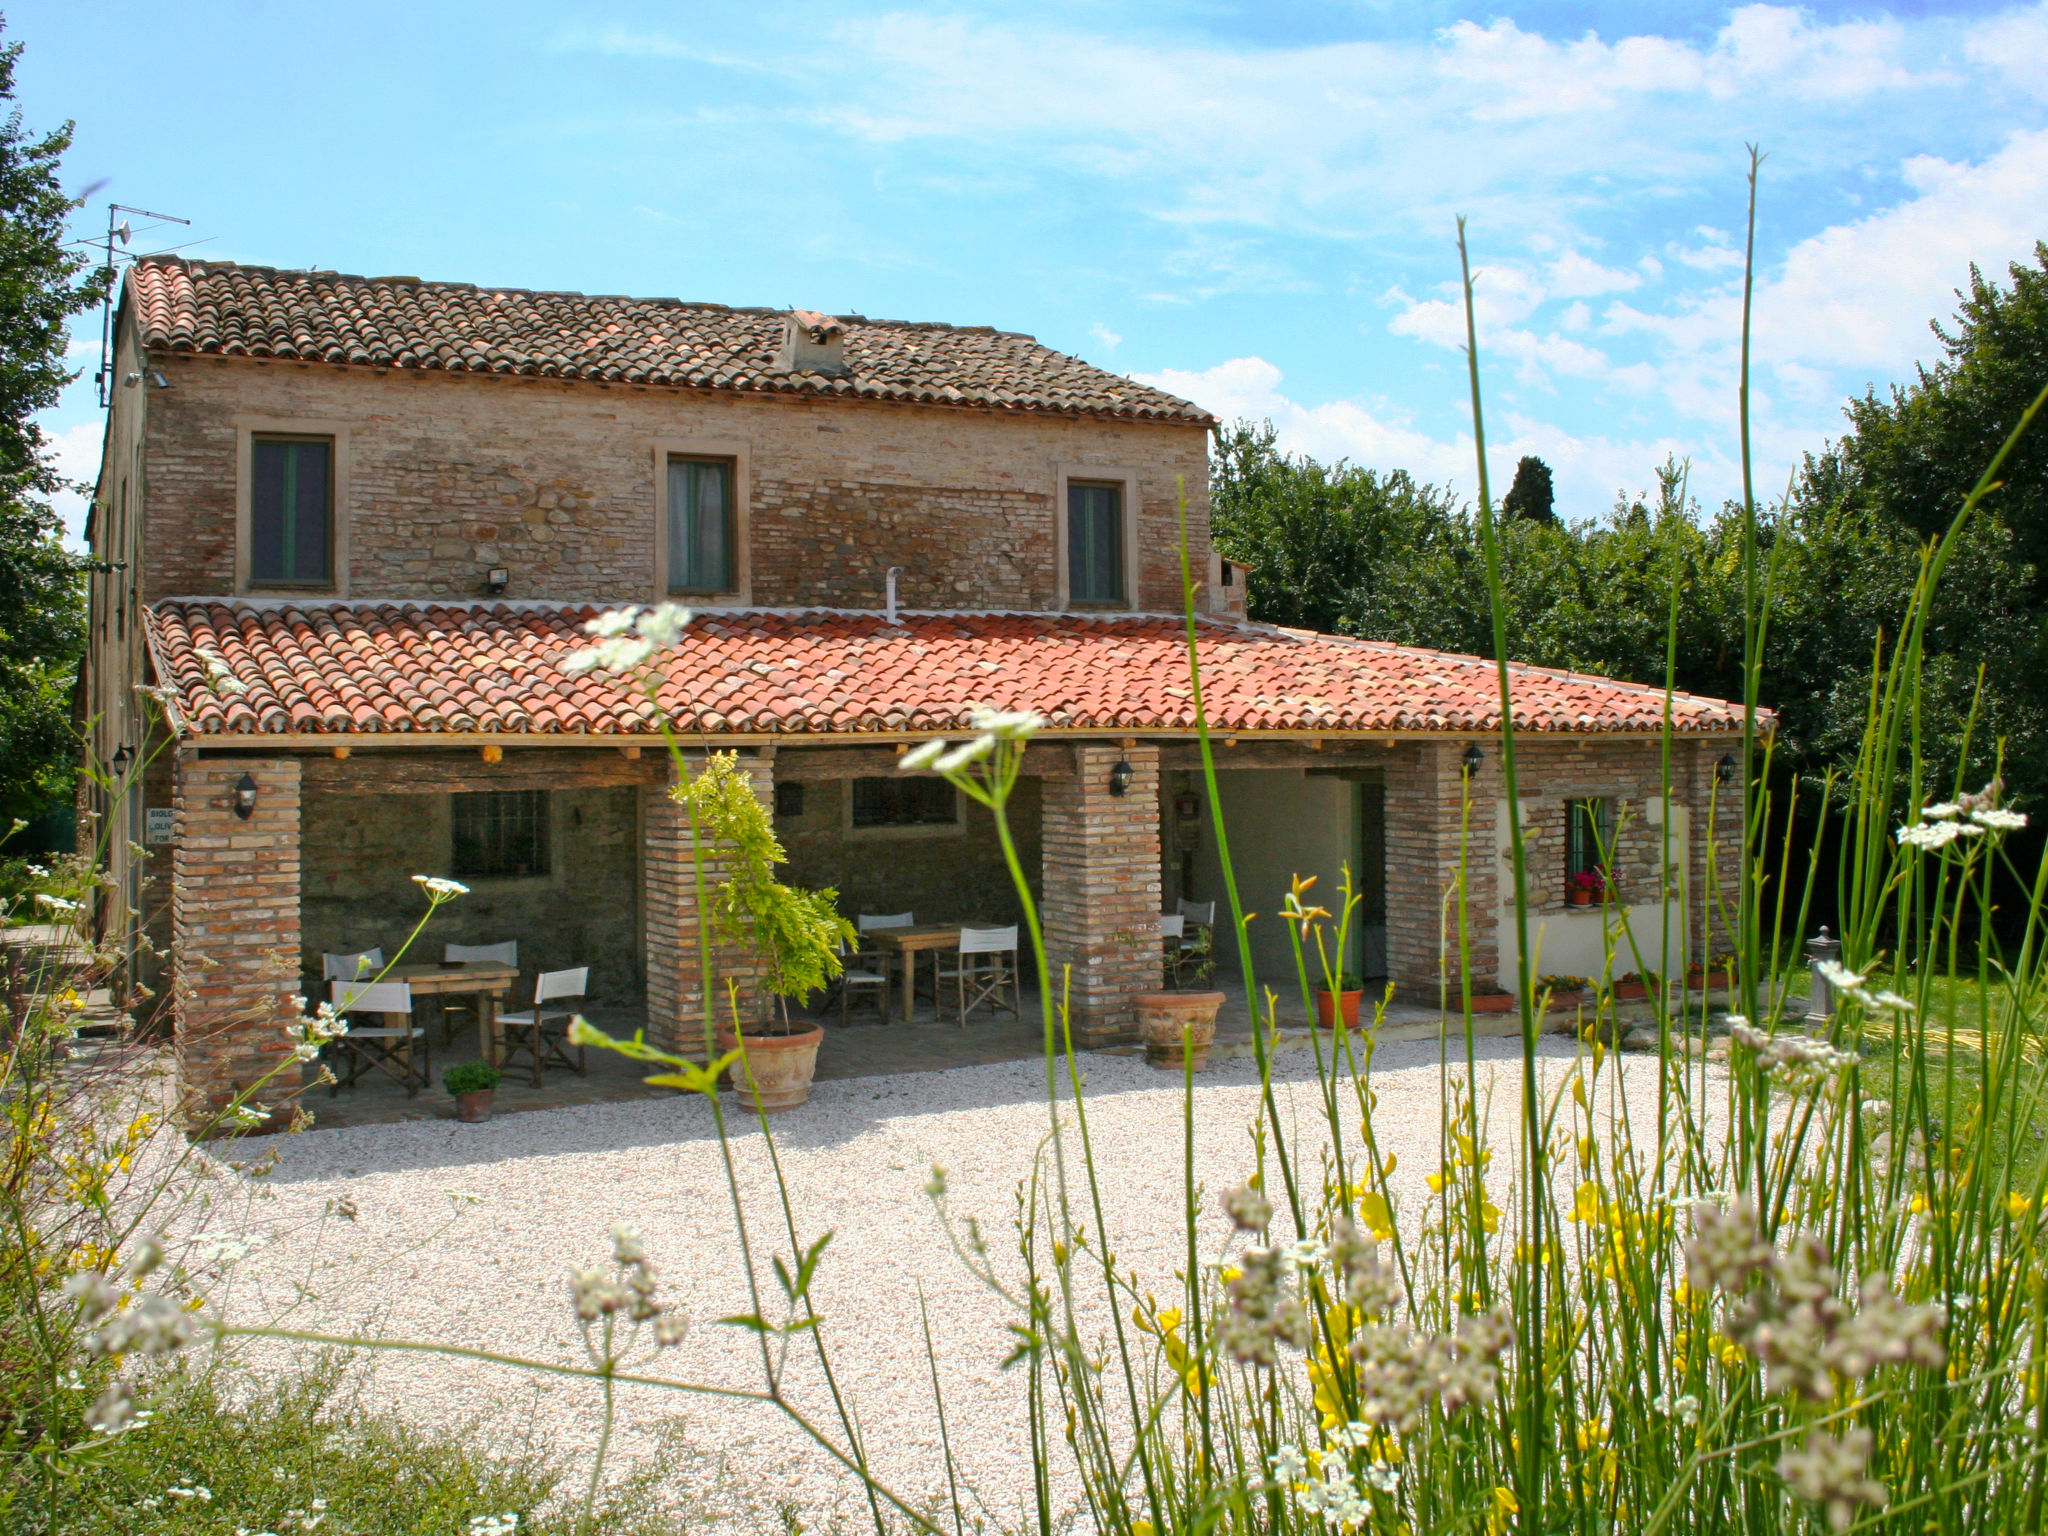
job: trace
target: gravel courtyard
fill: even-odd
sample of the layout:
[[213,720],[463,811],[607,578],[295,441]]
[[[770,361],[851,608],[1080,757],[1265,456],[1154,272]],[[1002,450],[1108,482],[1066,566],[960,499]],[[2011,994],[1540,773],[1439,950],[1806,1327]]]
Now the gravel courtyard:
[[[708,1105],[692,1097],[528,1112],[479,1126],[427,1121],[306,1133],[280,1141],[270,1196],[249,1206],[254,1250],[235,1267],[227,1307],[236,1322],[457,1343],[566,1363],[582,1360],[566,1284],[569,1268],[608,1256],[607,1228],[623,1218],[637,1225],[669,1295],[687,1303],[694,1326],[652,1369],[676,1380],[759,1387],[760,1359],[752,1336],[713,1320],[751,1310]],[[913,1503],[940,1489],[943,1471],[919,1321],[920,1287],[931,1312],[954,1450],[974,1496],[997,1524],[1017,1525],[1029,1484],[1020,1377],[998,1369],[1010,1347],[1007,1306],[968,1275],[948,1247],[923,1188],[933,1163],[947,1168],[955,1216],[978,1215],[1001,1265],[1014,1269],[1013,1197],[1048,1127],[1042,1063],[1028,1062],[818,1084],[808,1105],[776,1122],[776,1142],[804,1242],[833,1231],[815,1290],[835,1365],[854,1398],[879,1475]],[[793,1503],[813,1530],[863,1514],[853,1483],[769,1409],[649,1389],[624,1391],[615,1454],[622,1469],[659,1455],[685,1500],[730,1512],[733,1528],[782,1528],[776,1507]],[[1085,1057],[1090,1125],[1117,1255],[1169,1295],[1184,1254],[1181,1235],[1182,1103],[1179,1080],[1130,1057]],[[531,1425],[580,1458],[594,1442],[596,1391],[584,1383],[434,1356],[382,1354],[374,1365],[375,1398],[427,1419],[483,1418],[507,1436]],[[1435,1045],[1383,1045],[1374,1073],[1380,1142],[1400,1158],[1394,1184],[1412,1211],[1435,1167],[1440,1072]],[[1213,1194],[1248,1173],[1258,1082],[1250,1062],[1231,1061],[1197,1077],[1195,1147],[1198,1176]],[[735,1140],[740,1183],[765,1288],[775,1293],[765,1255],[788,1248],[759,1131],[743,1124]],[[1275,1075],[1283,1115],[1298,1119],[1301,1167],[1319,1168],[1323,1133],[1313,1070],[1306,1053],[1283,1054]],[[1519,1089],[1519,1050],[1508,1041],[1481,1042],[1480,1101],[1491,1082],[1496,1141],[1509,1137]],[[819,1424],[837,1428],[814,1372],[793,1370],[794,1395]],[[1653,1104],[1655,1057],[1627,1057],[1625,1071]],[[1546,1042],[1539,1065],[1553,1083],[1571,1060],[1566,1042]],[[1226,1235],[1213,1214],[1209,1253]],[[1505,1155],[1493,1179],[1505,1191]]]

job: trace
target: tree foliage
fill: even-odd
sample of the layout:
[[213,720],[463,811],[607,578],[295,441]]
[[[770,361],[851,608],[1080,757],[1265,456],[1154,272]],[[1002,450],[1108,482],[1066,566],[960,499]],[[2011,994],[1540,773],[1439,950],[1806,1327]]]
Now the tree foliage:
[[[1780,761],[1808,770],[1846,761],[1863,730],[1873,649],[1898,631],[1928,539],[1944,531],[1986,463],[2048,376],[2048,244],[2033,267],[2014,266],[2009,290],[1974,272],[1952,329],[1935,328],[1945,355],[1910,386],[1848,402],[1846,437],[1807,460],[1788,501],[1764,515],[1759,535],[1773,602],[1760,696],[1780,717]],[[1218,549],[1249,567],[1249,612],[1258,620],[1490,656],[1492,641],[1473,512],[1451,495],[1407,477],[1279,453],[1271,426],[1241,422],[1220,433],[1212,489],[1212,524]],[[1536,517],[1539,460],[1523,459],[1500,530],[1510,653],[1516,660],[1661,685],[1674,581],[1679,586],[1674,682],[1683,691],[1739,698],[1742,625],[1739,509],[1708,515],[1686,494],[1683,466],[1661,465],[1654,490],[1620,497],[1604,518],[1572,520]],[[1931,760],[1952,775],[1981,671],[1983,717],[1972,743],[1972,773],[1986,773],[2003,737],[2014,784],[2048,786],[2048,432],[2022,442],[1989,512],[1964,531],[1930,621],[1924,699]]]
[[[83,252],[65,247],[65,220],[77,203],[61,190],[58,162],[71,143],[71,123],[39,137],[28,134],[16,109],[0,125],[0,816],[29,815],[63,793],[77,746],[69,721],[69,689],[84,642],[85,596],[76,563],[61,547],[59,521],[47,498],[62,486],[35,415],[53,405],[72,375],[66,368],[67,320],[96,302],[100,289]],[[0,48],[0,100],[12,101],[20,43]]]
[[1549,467],[1539,456],[1524,456],[1519,460],[1514,478],[1501,506],[1503,517],[1510,519],[1522,519],[1555,524],[1553,475]]

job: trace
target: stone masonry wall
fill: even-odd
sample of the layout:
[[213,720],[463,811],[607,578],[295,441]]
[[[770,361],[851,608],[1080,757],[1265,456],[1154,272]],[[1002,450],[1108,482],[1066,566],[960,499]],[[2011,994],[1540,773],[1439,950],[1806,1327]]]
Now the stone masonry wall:
[[[1076,1043],[1092,1047],[1136,1039],[1130,996],[1161,986],[1161,968],[1157,918],[1160,911],[1159,764],[1155,746],[1075,745],[1076,776],[1043,782],[1043,914],[1052,986],[1059,986],[1063,966],[1072,966],[1069,997]],[[1109,794],[1109,773],[1121,756],[1135,770],[1125,796]]]
[[[521,981],[506,1006],[526,1006],[538,972],[589,965],[589,1000],[631,1007],[642,1001],[638,791],[625,787],[577,787],[550,790],[550,872],[528,878],[462,878],[470,893],[442,906],[407,958],[413,962],[435,961],[448,943],[491,944],[513,939],[520,943]],[[380,947],[391,957],[427,907],[413,874],[451,874],[451,796],[444,793],[373,794],[308,789],[303,805],[302,964],[308,995],[320,992],[320,956]]]
[[[642,878],[648,1033],[653,1042],[697,1059],[703,1059],[703,988],[694,839],[687,815],[666,789],[641,790]],[[739,1015],[746,1022],[764,1017],[772,1000],[757,992],[758,962],[749,951],[713,933],[713,963],[717,983],[716,1018],[728,1024],[733,1016],[725,984],[737,983]],[[740,757],[740,764],[751,776],[756,795],[772,809],[772,759]],[[704,850],[702,876],[707,895],[727,869],[715,844]],[[704,760],[700,754],[685,759],[686,771],[697,772]]]
[[[203,1124],[236,1096],[276,1071],[257,1099],[265,1108],[288,1112],[301,1084],[284,1026],[296,1015],[300,929],[300,765],[289,758],[179,761],[173,803],[176,844],[172,857],[173,997],[174,1037],[187,1124]],[[246,772],[258,785],[255,811],[246,822],[233,813],[235,787]]]
[[1051,607],[1055,597],[1058,466],[1074,463],[1140,472],[1139,607],[1178,608],[1177,479],[1185,482],[1195,568],[1208,564],[1206,430],[1195,426],[1045,417],[859,401],[750,399],[700,392],[519,379],[477,378],[163,354],[151,360],[172,382],[149,398],[146,598],[233,592],[238,421],[343,428],[347,439],[348,597],[479,599],[489,567],[509,569],[511,599],[647,601],[653,594],[658,514],[655,445],[684,439],[745,442],[751,461],[752,599],[756,605],[879,606],[885,568],[904,566],[900,595],[905,607]]

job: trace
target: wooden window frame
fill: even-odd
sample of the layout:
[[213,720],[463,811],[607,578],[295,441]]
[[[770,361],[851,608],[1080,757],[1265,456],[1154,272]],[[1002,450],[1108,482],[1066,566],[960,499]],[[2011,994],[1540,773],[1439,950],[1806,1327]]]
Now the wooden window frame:
[[892,840],[957,837],[963,835],[965,826],[963,798],[957,789],[953,790],[953,817],[952,821],[874,826],[856,825],[854,817],[855,784],[858,778],[878,778],[886,782],[908,782],[883,775],[860,775],[843,779],[842,810],[842,833],[849,840]]
[[[451,792],[448,798],[449,830],[448,867],[453,878],[470,882],[511,883],[549,882],[554,878],[560,840],[556,825],[556,802],[552,790],[487,790]],[[541,844],[541,868],[519,872],[464,870],[457,866],[457,806],[465,795],[537,795],[541,797],[535,822]]]
[[[695,607],[746,608],[752,601],[751,530],[752,475],[750,445],[739,439],[680,438],[659,440],[652,445],[655,516],[651,592],[654,603],[678,601]],[[675,459],[726,463],[729,467],[728,512],[733,588],[724,592],[670,592],[668,563],[670,522],[669,463]]]
[[[1054,502],[1053,534],[1055,549],[1056,587],[1055,605],[1058,610],[1094,613],[1138,611],[1141,574],[1139,559],[1138,518],[1143,504],[1139,473],[1135,468],[1071,463],[1058,465]],[[1119,601],[1074,600],[1071,589],[1069,488],[1075,484],[1115,485],[1120,488],[1124,596]]]
[[[232,422],[236,435],[236,529],[234,582],[237,595],[300,594],[347,598],[349,590],[351,462],[349,423],[323,419],[236,416]],[[330,442],[329,484],[329,580],[324,583],[257,582],[252,579],[254,445],[258,439],[325,440]]]
[[[1577,796],[1565,800],[1564,878],[1567,889],[1573,877],[1587,870],[1597,869],[1611,884],[1614,859],[1615,815],[1613,798],[1600,796]],[[1597,830],[1592,854],[1596,862],[1582,865],[1578,858],[1580,810],[1582,806],[1598,807],[1594,815]],[[1604,842],[1604,848],[1596,845]]]

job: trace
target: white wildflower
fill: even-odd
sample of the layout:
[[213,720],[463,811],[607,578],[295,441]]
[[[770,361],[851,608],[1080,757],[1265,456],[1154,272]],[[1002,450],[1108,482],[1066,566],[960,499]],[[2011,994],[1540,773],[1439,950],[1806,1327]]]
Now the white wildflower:
[[1392,1494],[1398,1490],[1399,1482],[1398,1468],[1388,1464],[1376,1462],[1368,1465],[1360,1475],[1365,1485],[1383,1493]]
[[1916,1006],[1911,1000],[1889,989],[1882,989],[1870,995],[1867,1001],[1875,1006],[1896,1011],[1913,1012]]
[[452,879],[423,875],[413,875],[413,881],[421,885],[432,896],[446,899],[469,894],[469,887]]
[[1329,1431],[1332,1442],[1347,1449],[1356,1450],[1369,1448],[1378,1432],[1373,1425],[1359,1421],[1353,1421]]
[[1321,1263],[1327,1251],[1323,1243],[1313,1238],[1296,1241],[1285,1250],[1285,1261],[1291,1268],[1312,1269]]
[[1276,1480],[1284,1484],[1297,1482],[1307,1475],[1308,1463],[1301,1450],[1292,1444],[1280,1446],[1269,1458],[1269,1465]]
[[1924,807],[1922,813],[1923,819],[1932,821],[1953,820],[1961,813],[1962,807],[1954,802],[1941,802]]
[[638,605],[630,605],[623,608],[608,610],[586,623],[583,627],[585,633],[597,638],[611,638],[631,631],[640,609]]
[[988,755],[994,750],[997,738],[993,734],[984,733],[954,747],[935,758],[932,763],[933,770],[943,775],[953,773]]
[[194,1500],[200,1503],[211,1503],[212,1496],[211,1489],[203,1485],[192,1485],[188,1479],[181,1479],[179,1485],[166,1489],[166,1496],[183,1500]]
[[940,738],[928,741],[906,752],[898,761],[899,771],[919,771],[929,767],[948,750],[950,743]]
[[584,631],[600,642],[572,653],[560,664],[563,671],[573,675],[593,671],[624,673],[638,668],[658,651],[677,645],[691,617],[690,610],[669,602],[646,610],[634,605],[605,612],[584,625]]
[[1933,850],[1941,848],[1956,840],[1961,832],[1958,823],[1942,821],[1930,822],[1924,821],[1912,826],[1903,826],[1898,829],[1897,840],[1901,845]]
[[132,1399],[125,1384],[117,1379],[103,1391],[87,1411],[86,1420],[87,1427],[97,1433],[108,1435],[119,1434],[140,1424],[140,1416],[135,1413]]
[[970,723],[976,731],[1011,740],[1024,739],[1043,729],[1046,723],[1044,717],[1032,711],[1017,711],[1007,712],[985,707],[977,707],[970,713]]
[[1843,991],[1850,991],[1862,988],[1866,980],[1866,976],[1853,972],[1835,960],[1820,960],[1815,967],[1832,988]]
[[37,893],[36,898],[37,902],[59,912],[77,912],[82,910],[82,903],[58,897],[49,893]]
[[1986,808],[1972,812],[1972,820],[1978,825],[1991,831],[2015,831],[2023,829],[2029,823],[2026,814],[1995,808]]
[[521,1518],[517,1513],[507,1512],[499,1515],[482,1515],[471,1517],[468,1526],[470,1536],[515,1536]]
[[619,1264],[638,1264],[645,1258],[644,1244],[636,1228],[629,1223],[619,1222],[612,1227],[609,1234],[613,1242],[615,1258]]
[[63,1284],[62,1295],[75,1302],[82,1316],[89,1322],[95,1322],[113,1310],[120,1302],[120,1292],[102,1274],[92,1271],[76,1273]]

